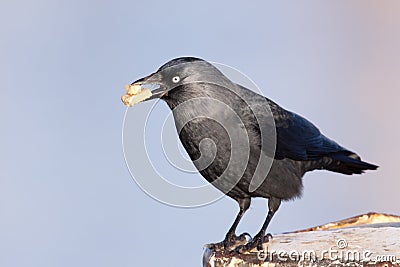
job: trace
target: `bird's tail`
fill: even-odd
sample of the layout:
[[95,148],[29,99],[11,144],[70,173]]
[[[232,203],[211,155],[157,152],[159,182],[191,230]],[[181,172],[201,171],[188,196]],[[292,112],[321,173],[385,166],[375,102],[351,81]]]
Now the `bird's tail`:
[[325,166],[325,169],[336,172],[349,175],[354,174],[360,174],[367,170],[376,170],[379,166],[372,164],[368,163],[361,160],[360,156],[354,153],[345,151],[347,152],[339,152],[331,154],[330,157],[334,160],[327,166]]

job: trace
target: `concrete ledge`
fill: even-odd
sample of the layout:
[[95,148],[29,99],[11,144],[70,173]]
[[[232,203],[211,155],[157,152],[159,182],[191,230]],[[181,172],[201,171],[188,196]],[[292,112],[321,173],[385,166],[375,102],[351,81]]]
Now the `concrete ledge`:
[[290,233],[275,235],[273,239],[263,245],[263,251],[254,250],[241,254],[206,248],[203,257],[203,266],[210,267],[250,267],[281,266],[400,266],[400,216],[374,213],[369,213],[332,223]]

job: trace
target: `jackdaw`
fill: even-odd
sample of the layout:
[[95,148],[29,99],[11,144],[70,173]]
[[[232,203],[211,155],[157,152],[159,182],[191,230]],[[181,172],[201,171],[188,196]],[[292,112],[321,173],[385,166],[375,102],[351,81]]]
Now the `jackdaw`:
[[196,167],[204,178],[230,197],[238,202],[240,209],[224,240],[220,243],[225,249],[234,246],[238,240],[243,240],[243,235],[236,236],[235,231],[241,219],[249,207],[253,197],[267,198],[269,211],[259,233],[245,245],[240,246],[240,251],[256,248],[261,249],[264,241],[267,237],[266,230],[272,218],[277,211],[282,200],[290,200],[301,196],[302,188],[302,177],[306,172],[318,169],[322,169],[349,175],[362,173],[366,170],[376,170],[378,166],[365,162],[354,152],[345,148],[323,135],[311,122],[300,116],[281,107],[271,100],[229,80],[222,72],[209,62],[193,57],[181,57],[169,61],[153,73],[132,83],[132,86],[143,86],[148,85],[157,86],[148,99],[162,98],[171,109],[181,142]]

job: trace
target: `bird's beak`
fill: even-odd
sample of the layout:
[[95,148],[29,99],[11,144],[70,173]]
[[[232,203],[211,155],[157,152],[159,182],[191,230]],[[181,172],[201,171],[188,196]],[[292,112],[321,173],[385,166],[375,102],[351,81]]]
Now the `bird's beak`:
[[158,73],[154,73],[150,75],[140,79],[132,83],[127,85],[126,88],[127,94],[123,95],[121,99],[126,106],[132,106],[137,103],[142,102],[153,99],[160,98],[167,93],[166,87],[162,84],[161,77]]
[[165,87],[162,83],[160,75],[158,73],[154,73],[150,75],[140,79],[132,83],[131,86],[141,86],[141,88],[146,88],[150,89],[152,94],[150,98],[148,98],[144,101],[150,100],[151,99],[160,98],[167,92]]

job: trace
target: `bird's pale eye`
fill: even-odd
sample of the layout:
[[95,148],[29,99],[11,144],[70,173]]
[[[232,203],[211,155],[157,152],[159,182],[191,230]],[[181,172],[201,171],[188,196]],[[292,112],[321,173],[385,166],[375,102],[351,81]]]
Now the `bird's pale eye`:
[[172,78],[172,82],[174,83],[178,83],[180,81],[180,77],[179,76],[175,76]]

